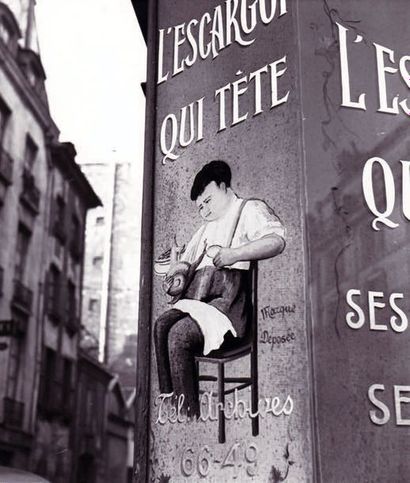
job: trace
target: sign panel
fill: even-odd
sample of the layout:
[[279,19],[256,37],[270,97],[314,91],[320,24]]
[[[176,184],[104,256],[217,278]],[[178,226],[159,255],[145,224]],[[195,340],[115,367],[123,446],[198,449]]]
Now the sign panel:
[[308,241],[310,245],[314,366],[316,407],[317,451],[320,464],[320,474],[322,482],[407,481],[410,468],[409,450],[410,396],[408,316],[410,305],[408,288],[409,270],[408,252],[410,195],[409,190],[409,52],[410,38],[408,1],[380,1],[299,1],[302,72],[302,89],[308,201]]
[[[153,481],[292,481],[306,481],[312,479],[310,388],[306,318],[303,225],[303,163],[299,114],[298,53],[296,46],[296,12],[288,2],[203,2],[157,1],[155,102],[154,143],[153,250],[150,271],[145,277],[152,277],[152,309],[140,329],[150,326],[149,350],[150,364],[149,426],[149,477]],[[137,478],[142,465],[137,461]]]

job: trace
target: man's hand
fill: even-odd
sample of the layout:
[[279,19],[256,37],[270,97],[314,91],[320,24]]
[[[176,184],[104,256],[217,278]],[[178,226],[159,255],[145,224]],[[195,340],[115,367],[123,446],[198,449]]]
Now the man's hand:
[[222,247],[213,259],[213,264],[218,268],[220,268],[226,266],[230,266],[237,262],[238,260],[235,253],[235,250],[231,248],[226,248]]

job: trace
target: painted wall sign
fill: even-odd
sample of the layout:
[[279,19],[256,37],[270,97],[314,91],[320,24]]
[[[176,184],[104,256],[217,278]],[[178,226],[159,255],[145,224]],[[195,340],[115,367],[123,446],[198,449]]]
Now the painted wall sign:
[[[148,114],[141,296],[136,454],[135,481],[295,481],[402,481],[409,468],[400,456],[405,427],[410,425],[410,383],[406,378],[408,323],[408,299],[404,285],[409,267],[405,241],[410,218],[410,170],[408,132],[409,44],[408,15],[404,2],[361,2],[334,0],[192,2],[188,0],[156,1],[151,9],[148,44],[149,52]],[[380,457],[387,440],[393,452],[384,466]]]

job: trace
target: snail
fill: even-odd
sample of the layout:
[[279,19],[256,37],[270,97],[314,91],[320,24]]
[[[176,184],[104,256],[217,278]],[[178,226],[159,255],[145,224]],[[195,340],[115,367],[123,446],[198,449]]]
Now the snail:
[[163,286],[164,291],[174,298],[169,302],[172,304],[176,303],[183,295],[191,282],[197,267],[199,266],[206,252],[204,250],[197,260],[191,264],[185,261],[178,262],[172,265],[166,276]]

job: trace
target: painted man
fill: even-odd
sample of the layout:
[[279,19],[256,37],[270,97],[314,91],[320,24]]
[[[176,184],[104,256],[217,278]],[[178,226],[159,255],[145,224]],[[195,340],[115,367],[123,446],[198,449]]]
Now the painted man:
[[180,298],[172,307],[157,319],[154,329],[154,339],[158,369],[160,393],[173,393],[177,397],[183,395],[185,409],[188,415],[199,416],[200,411],[195,356],[202,354],[206,355],[215,350],[231,348],[242,342],[247,335],[250,309],[250,291],[248,274],[250,262],[274,257],[281,253],[285,246],[285,229],[277,217],[265,202],[256,199],[246,200],[239,198],[231,187],[231,169],[225,161],[212,161],[204,166],[195,177],[191,192],[191,199],[195,202],[200,215],[205,222],[194,235],[188,244],[180,262],[170,268],[167,281],[171,281],[179,269],[189,266],[196,268],[187,275],[189,279]]

